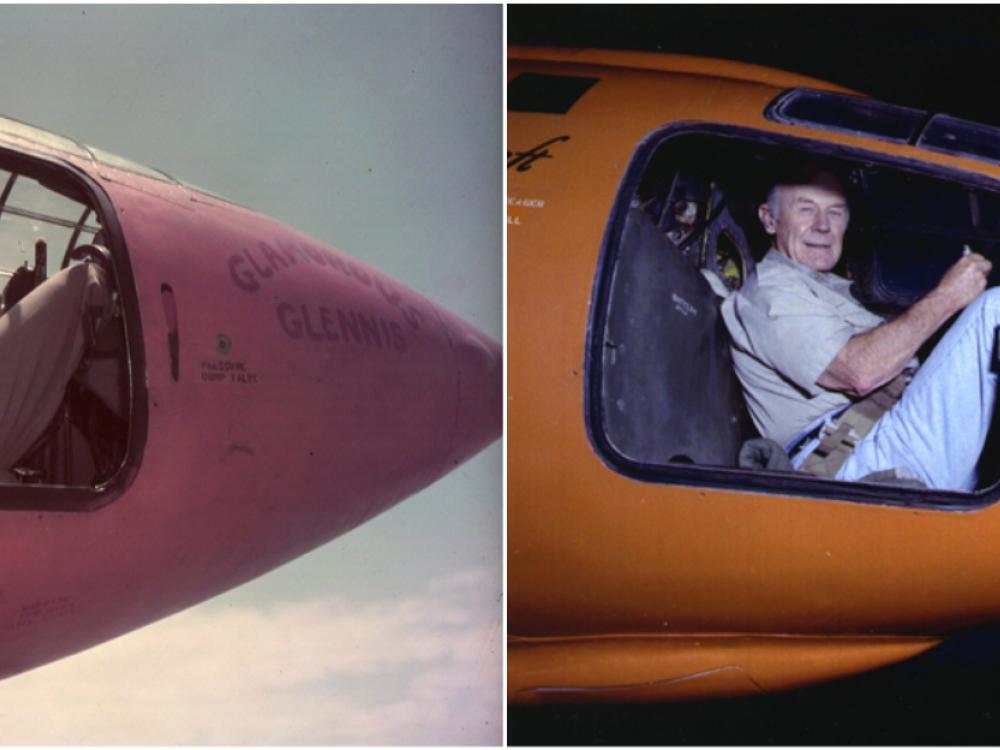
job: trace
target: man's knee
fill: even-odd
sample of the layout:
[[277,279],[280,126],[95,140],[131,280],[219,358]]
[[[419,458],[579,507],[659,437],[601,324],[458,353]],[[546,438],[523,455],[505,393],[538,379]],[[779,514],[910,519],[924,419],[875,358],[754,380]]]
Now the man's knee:
[[60,294],[71,304],[76,305],[80,311],[106,307],[109,299],[108,283],[105,274],[97,265],[90,263],[80,263],[63,270],[50,281],[57,282],[61,290]]
[[982,319],[989,323],[1000,324],[1000,287],[994,287],[986,290],[976,297],[964,310],[961,317],[978,320]]
[[988,307],[995,309],[1000,309],[1000,287],[992,287],[987,289],[979,295],[973,303],[980,303]]
[[76,290],[81,291],[90,286],[96,285],[100,286],[104,285],[103,273],[95,264],[89,263],[78,263],[64,269],[52,278],[57,280],[60,276],[64,276],[63,284]]

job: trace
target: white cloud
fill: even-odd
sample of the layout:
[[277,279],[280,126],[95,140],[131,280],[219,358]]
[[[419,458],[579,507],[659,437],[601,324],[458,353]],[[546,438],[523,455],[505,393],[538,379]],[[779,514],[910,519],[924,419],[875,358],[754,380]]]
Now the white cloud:
[[501,738],[501,647],[499,591],[495,573],[473,571],[430,582],[424,591],[394,602],[359,603],[331,596],[261,608],[214,603],[188,611],[78,655],[0,683],[0,739],[9,744],[499,744]]

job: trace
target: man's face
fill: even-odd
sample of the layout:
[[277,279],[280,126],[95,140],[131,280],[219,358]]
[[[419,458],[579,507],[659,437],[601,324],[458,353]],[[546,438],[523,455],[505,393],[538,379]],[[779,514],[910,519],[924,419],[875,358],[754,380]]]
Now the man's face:
[[813,270],[824,272],[831,270],[841,257],[843,237],[849,221],[848,205],[841,184],[829,173],[820,173],[808,183],[799,185],[782,185],[777,192],[777,216],[768,204],[761,205],[759,215],[766,232],[773,237],[776,248],[791,259]]

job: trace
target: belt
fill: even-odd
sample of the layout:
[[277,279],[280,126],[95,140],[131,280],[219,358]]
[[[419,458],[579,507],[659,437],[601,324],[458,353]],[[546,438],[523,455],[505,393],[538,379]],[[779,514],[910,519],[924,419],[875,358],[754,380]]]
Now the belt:
[[832,423],[822,426],[819,444],[799,467],[801,471],[821,477],[834,478],[857,444],[867,435],[878,420],[898,401],[910,380],[909,372],[899,375],[887,384],[852,405]]
[[786,445],[785,452],[796,467],[811,453],[818,443],[820,435],[826,425],[831,423],[847,410],[851,404],[847,403],[824,414],[815,420],[795,437]]

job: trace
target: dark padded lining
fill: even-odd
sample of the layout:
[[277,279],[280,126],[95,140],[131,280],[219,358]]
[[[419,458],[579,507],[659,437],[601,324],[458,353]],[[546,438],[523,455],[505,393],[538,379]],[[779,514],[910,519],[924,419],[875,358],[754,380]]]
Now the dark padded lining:
[[742,441],[753,434],[739,386],[732,367],[728,338],[718,308],[718,299],[702,276],[641,210],[633,209],[628,214],[612,282],[603,352],[603,400],[606,437],[616,450],[633,462],[656,464],[674,462],[733,467]]

